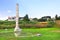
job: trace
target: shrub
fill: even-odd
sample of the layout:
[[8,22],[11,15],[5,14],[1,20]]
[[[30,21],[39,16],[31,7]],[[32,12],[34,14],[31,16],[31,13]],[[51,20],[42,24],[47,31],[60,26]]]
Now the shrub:
[[46,26],[49,27],[47,28],[54,27],[54,24],[56,24],[52,21],[48,21],[48,25]]

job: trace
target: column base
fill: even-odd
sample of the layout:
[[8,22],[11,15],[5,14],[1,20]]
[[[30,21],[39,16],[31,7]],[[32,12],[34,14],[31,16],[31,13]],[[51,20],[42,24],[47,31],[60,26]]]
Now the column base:
[[21,32],[21,29],[19,27],[15,27],[14,32]]

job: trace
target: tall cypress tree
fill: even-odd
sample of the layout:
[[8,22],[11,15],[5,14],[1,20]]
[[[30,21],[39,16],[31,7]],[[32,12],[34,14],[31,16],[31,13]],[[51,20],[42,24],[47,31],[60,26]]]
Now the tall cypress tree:
[[58,19],[58,15],[56,13],[55,19],[57,20]]
[[27,13],[26,15],[25,15],[23,20],[26,21],[30,21]]

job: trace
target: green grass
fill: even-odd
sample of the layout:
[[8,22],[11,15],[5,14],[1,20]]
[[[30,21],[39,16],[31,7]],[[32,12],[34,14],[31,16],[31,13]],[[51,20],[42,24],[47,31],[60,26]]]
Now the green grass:
[[[15,37],[13,33],[12,34],[9,32],[13,32],[13,29],[3,30],[5,29],[0,29],[0,40],[60,40],[60,32],[53,32],[51,32],[55,30],[56,31],[56,30],[59,31],[60,31],[60,29],[58,28],[41,28],[39,29],[22,29],[22,32],[26,33],[30,33],[35,34],[40,33],[42,35],[40,36],[28,37]],[[2,33],[2,34],[1,35],[1,33]],[[3,35],[3,33],[4,33],[4,34]],[[6,34],[7,33],[9,34]],[[11,35],[12,35],[12,36],[11,37]]]

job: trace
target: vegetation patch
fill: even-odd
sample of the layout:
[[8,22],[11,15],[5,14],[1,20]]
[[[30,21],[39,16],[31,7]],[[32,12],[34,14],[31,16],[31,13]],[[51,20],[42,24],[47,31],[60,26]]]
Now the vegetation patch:
[[[14,31],[14,29],[10,29],[6,30],[4,29],[0,29],[0,33],[1,32],[6,34],[2,34],[0,36],[0,40],[60,40],[60,32],[52,32],[50,31],[54,31],[58,30],[56,31],[60,30],[59,28],[40,28],[38,29],[22,29],[22,32],[28,34],[26,33],[30,33],[35,34],[33,35],[40,33],[38,34],[43,34],[40,36],[28,37],[15,37],[14,33],[10,34],[12,33],[9,33]],[[7,32],[8,34],[5,33]],[[30,35],[29,34],[29,36],[30,36]]]

